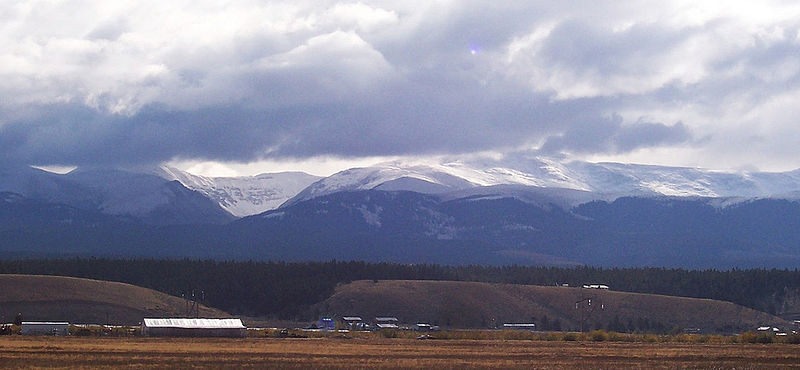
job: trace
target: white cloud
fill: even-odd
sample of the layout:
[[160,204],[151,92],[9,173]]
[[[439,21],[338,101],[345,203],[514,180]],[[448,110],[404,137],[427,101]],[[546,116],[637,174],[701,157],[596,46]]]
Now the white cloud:
[[[708,168],[713,160],[728,166],[800,166],[792,153],[793,99],[800,88],[800,5],[793,2],[547,2],[507,2],[498,4],[475,1],[436,2],[334,1],[139,1],[135,2],[30,0],[0,3],[0,143],[6,156],[44,165],[54,157],[78,163],[90,161],[94,152],[117,151],[110,158],[151,161],[178,158],[241,162],[293,158],[406,156],[507,150],[546,143],[593,159],[605,156],[641,161],[696,161],[696,153],[703,153]],[[725,152],[725,142],[750,143],[746,155]],[[67,132],[62,141],[42,138],[49,132]],[[607,141],[599,144],[590,138],[604,130]],[[145,135],[146,127],[160,127],[159,135]],[[58,117],[60,111],[81,112],[75,117]],[[619,117],[621,121],[609,125],[607,117]]]

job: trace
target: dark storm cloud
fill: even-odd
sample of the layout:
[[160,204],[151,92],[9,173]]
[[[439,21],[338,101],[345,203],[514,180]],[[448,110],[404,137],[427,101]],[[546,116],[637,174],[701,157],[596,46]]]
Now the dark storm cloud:
[[[110,113],[102,114],[81,104],[50,105],[39,110],[46,113],[31,119],[15,121],[0,127],[0,144],[5,157],[24,162],[68,165],[157,163],[172,158],[191,158],[230,161],[247,161],[265,157],[310,157],[320,155],[352,156],[459,153],[525,144],[529,136],[526,132],[558,131],[558,126],[540,124],[587,116],[585,114],[569,114],[575,105],[538,103],[532,104],[526,100],[483,101],[477,96],[457,106],[436,101],[434,97],[414,96],[373,106],[330,104],[309,105],[276,109],[258,109],[239,106],[210,107],[189,111],[175,111],[159,105],[144,106],[134,116],[124,116]],[[595,104],[586,102],[584,111],[592,111]]]
[[621,117],[616,116],[587,123],[572,127],[562,134],[549,137],[541,148],[542,152],[548,154],[556,154],[564,152],[581,153],[611,153],[616,154],[627,153],[640,148],[664,145],[673,145],[687,142],[691,137],[689,130],[683,123],[679,122],[670,126],[661,123],[641,122],[625,125]]

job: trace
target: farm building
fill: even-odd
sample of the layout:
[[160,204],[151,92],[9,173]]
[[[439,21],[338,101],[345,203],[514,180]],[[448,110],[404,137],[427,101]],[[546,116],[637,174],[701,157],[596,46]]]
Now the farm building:
[[349,330],[366,330],[368,326],[365,322],[363,322],[362,318],[357,316],[343,316],[342,319],[343,327]]
[[397,329],[400,327],[398,326],[399,320],[395,317],[375,317],[375,323],[376,328],[381,329]]
[[533,323],[504,323],[503,325],[503,329],[527,330],[535,330],[537,326]]
[[68,335],[68,331],[69,323],[65,322],[21,322],[21,335]]
[[321,329],[326,331],[330,331],[335,330],[335,322],[332,318],[328,317],[321,317],[316,324],[316,328]]
[[141,334],[145,336],[174,337],[245,337],[247,328],[242,324],[241,319],[217,319],[195,318],[143,318]]

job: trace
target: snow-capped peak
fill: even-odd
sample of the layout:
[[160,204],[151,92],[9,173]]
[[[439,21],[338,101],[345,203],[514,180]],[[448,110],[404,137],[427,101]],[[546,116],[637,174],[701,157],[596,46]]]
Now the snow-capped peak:
[[235,216],[240,217],[257,214],[276,208],[290,198],[320,178],[303,172],[289,172],[262,174],[254,176],[230,177],[209,177],[196,175],[167,166],[162,166],[157,170],[159,175],[170,180],[177,180],[190,189],[200,192],[216,202],[224,209]]
[[440,193],[473,187],[478,185],[465,178],[442,171],[438,168],[426,165],[400,162],[389,162],[370,167],[348,169],[318,181],[308,187],[284,204],[289,205],[301,201],[341,191],[366,190],[370,189],[414,191],[424,193]]

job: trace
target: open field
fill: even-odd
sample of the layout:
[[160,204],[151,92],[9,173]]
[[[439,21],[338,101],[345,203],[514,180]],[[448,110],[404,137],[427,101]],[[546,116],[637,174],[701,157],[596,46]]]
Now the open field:
[[58,368],[113,368],[128,367],[171,368],[175,367],[192,368],[398,368],[648,368],[800,368],[800,350],[797,345],[648,343],[514,341],[498,340],[425,340],[373,338],[367,339],[349,339],[327,338],[303,339],[250,338],[242,339],[180,338],[97,338],[0,336],[0,367],[19,368],[53,367]]

